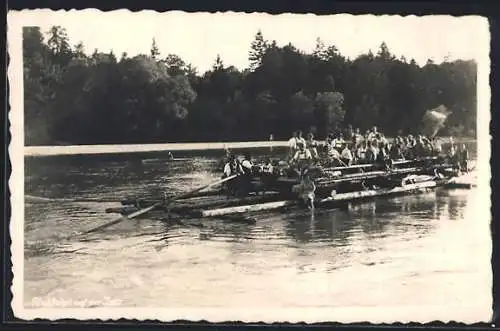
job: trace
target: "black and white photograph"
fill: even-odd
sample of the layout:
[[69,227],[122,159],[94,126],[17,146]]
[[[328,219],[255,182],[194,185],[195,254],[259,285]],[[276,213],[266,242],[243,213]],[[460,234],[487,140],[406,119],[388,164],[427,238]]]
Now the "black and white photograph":
[[487,322],[492,318],[490,143],[489,28],[487,19],[477,16],[320,15],[219,12],[60,10],[8,11],[8,30],[10,121],[11,198],[12,310],[18,319],[112,319],[268,322],[366,322],[377,323],[451,321],[468,323]]

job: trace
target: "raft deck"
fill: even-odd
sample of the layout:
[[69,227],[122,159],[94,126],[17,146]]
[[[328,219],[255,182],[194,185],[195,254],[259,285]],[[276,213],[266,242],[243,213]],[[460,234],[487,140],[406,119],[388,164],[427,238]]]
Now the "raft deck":
[[[322,168],[331,172],[341,169],[340,174],[320,177],[315,179],[316,189],[315,206],[326,209],[337,208],[342,208],[348,203],[380,196],[389,196],[399,194],[416,194],[440,187],[451,188],[471,188],[474,184],[470,181],[458,180],[450,169],[451,165],[431,159],[396,161],[390,169],[380,169],[380,165],[358,165],[338,168]],[[224,195],[221,189],[205,192],[199,192],[192,196],[180,199],[170,204],[161,199],[125,199],[122,203],[122,207],[108,209],[107,212],[128,215],[148,206],[157,205],[156,211],[167,215],[178,215],[182,217],[218,217],[230,215],[254,213],[267,210],[275,210],[295,208],[301,204],[292,188],[299,183],[298,178],[277,177],[273,179],[268,177],[261,178],[257,175],[253,180],[253,189],[244,196],[230,196]],[[436,176],[436,170],[444,170],[450,171],[447,176]],[[369,169],[353,173],[348,172],[360,168]]]

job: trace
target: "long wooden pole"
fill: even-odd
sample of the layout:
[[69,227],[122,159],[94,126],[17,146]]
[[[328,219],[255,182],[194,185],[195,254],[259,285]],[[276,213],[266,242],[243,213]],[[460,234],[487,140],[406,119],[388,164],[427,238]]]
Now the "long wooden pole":
[[81,233],[82,235],[87,234],[101,230],[108,227],[119,223],[127,219],[131,219],[146,213],[166,203],[170,203],[176,200],[186,198],[193,194],[203,190],[223,183],[231,180],[237,177],[239,175],[233,175],[220,180],[215,182],[198,188],[188,192],[175,197],[171,198],[166,201],[162,201],[128,215],[124,215],[108,223],[99,226]]

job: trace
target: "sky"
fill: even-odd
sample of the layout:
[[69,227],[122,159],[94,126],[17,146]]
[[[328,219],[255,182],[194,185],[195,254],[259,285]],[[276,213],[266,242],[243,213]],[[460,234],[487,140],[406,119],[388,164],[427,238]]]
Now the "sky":
[[112,50],[118,57],[125,51],[130,57],[139,53],[148,54],[154,37],[162,56],[177,54],[186,62],[192,64],[202,73],[210,68],[219,53],[226,66],[233,65],[241,70],[247,67],[250,44],[260,29],[266,40],[277,40],[278,45],[292,44],[301,50],[311,53],[319,36],[327,46],[335,45],[343,55],[352,59],[371,49],[375,54],[383,40],[387,43],[390,51],[398,57],[402,55],[409,60],[413,58],[422,66],[429,58],[438,64],[445,59],[477,59],[484,55],[485,47],[489,47],[488,29],[486,20],[475,16],[459,17],[437,15],[421,17],[413,16],[337,15],[319,16],[312,14],[290,14],[272,15],[264,13],[186,13],[178,11],[159,13],[152,11],[132,12],[125,10],[106,12],[91,9],[82,11],[23,11],[22,21],[24,26],[40,26],[44,33],[54,24],[66,28],[70,41],[74,45],[81,41],[90,55],[95,49],[105,52]]

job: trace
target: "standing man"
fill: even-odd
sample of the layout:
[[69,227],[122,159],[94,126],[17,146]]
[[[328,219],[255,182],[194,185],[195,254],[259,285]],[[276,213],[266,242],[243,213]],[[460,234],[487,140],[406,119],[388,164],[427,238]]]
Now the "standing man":
[[306,145],[306,141],[303,136],[303,133],[300,129],[297,133],[296,142],[297,148],[300,148],[301,143],[303,146],[304,144],[304,148]]
[[468,173],[469,171],[468,167],[469,161],[469,153],[467,148],[465,144],[462,144],[462,147],[460,151],[460,155],[459,159],[460,165],[460,171],[463,173]]
[[292,160],[292,164],[295,164],[297,173],[300,175],[304,172],[304,170],[308,168],[312,160],[312,156],[310,151],[306,148],[305,144],[299,144],[299,148],[297,152],[295,154]]
[[289,150],[289,154],[290,160],[294,156],[297,149],[297,132],[293,132],[292,137],[289,139],[288,144]]
[[252,165],[252,163],[250,154],[247,151],[244,155],[244,159],[241,163],[241,169],[242,173],[241,180],[242,188],[246,196],[251,191],[252,187],[253,163]]
[[306,148],[310,151],[311,154],[314,159],[318,159],[319,157],[317,150],[317,143],[314,139],[314,137],[313,133],[309,133],[307,137],[306,144],[307,144]]
[[[226,178],[231,176],[233,175],[237,175],[242,173],[242,170],[240,165],[236,159],[234,155],[230,154],[229,157],[228,161],[224,167],[223,175],[222,178]],[[228,199],[230,195],[236,195],[238,186],[238,184],[237,186],[238,181],[234,179],[224,183],[223,187],[227,190],[227,194]]]

